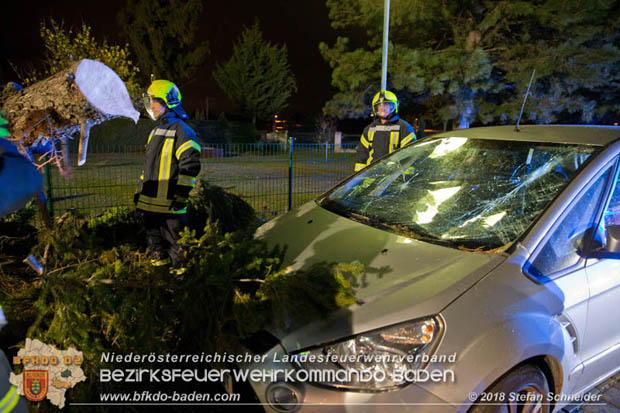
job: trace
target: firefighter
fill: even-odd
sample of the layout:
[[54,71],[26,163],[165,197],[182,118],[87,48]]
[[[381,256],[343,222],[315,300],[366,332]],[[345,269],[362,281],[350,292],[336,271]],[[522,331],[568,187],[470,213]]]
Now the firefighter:
[[43,186],[42,176],[30,159],[20,153],[18,149],[11,141],[11,137],[8,128],[8,122],[2,116],[0,112],[0,186],[2,195],[0,198],[0,216],[7,214],[19,209],[39,193],[43,194],[41,190]]
[[387,154],[416,140],[416,136],[413,127],[405,121],[399,118],[398,113],[398,100],[395,94],[390,91],[385,90],[377,93],[372,100],[372,109],[375,120],[364,129],[357,148],[357,158],[354,171],[358,171]]
[[158,123],[151,132],[147,140],[144,170],[140,178],[138,191],[134,199],[137,208],[143,212],[146,230],[147,242],[151,255],[151,264],[155,266],[165,266],[171,264],[170,273],[181,276],[185,271],[186,252],[178,243],[179,234],[187,222],[186,213],[187,202],[190,191],[195,187],[196,178],[200,170],[200,146],[193,130],[184,121],[189,118],[181,105],[181,93],[175,84],[167,80],[154,80],[144,96],[144,105],[150,117]]
[[[0,348],[0,413],[17,412],[27,412],[25,400],[18,394],[17,388],[9,382],[10,374],[12,370],[11,366],[4,352]],[[32,175],[32,173],[24,173],[32,169],[39,177],[38,181],[34,181],[38,186],[37,191],[41,186],[40,174],[36,173],[36,168],[28,161],[20,155],[16,151],[9,142],[0,140],[0,171],[9,165],[5,165],[10,159],[5,160],[5,157],[21,161],[21,164],[10,164],[13,166],[17,165],[23,168],[15,172],[22,172],[22,180],[26,176]],[[24,196],[17,191],[8,191],[3,195],[8,198],[6,206],[0,201],[0,217],[7,213],[11,212],[19,207],[13,198],[17,195]],[[10,136],[7,126],[8,122],[0,115],[0,138],[5,138]],[[7,323],[1,304],[0,306],[0,331]],[[1,173],[0,175],[0,182],[3,181]],[[14,174],[11,178],[16,179]],[[25,180],[29,184],[29,180]],[[3,183],[8,184],[8,181]]]
[[[8,360],[2,350],[0,350],[0,413],[17,412],[26,412],[27,410],[25,401],[19,394],[16,387],[9,382],[10,374],[12,370]],[[0,305],[0,329],[7,324],[2,308]]]

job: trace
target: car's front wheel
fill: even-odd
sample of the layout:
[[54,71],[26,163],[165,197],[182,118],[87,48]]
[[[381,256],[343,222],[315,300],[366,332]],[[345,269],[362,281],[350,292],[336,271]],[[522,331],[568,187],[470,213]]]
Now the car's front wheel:
[[533,365],[524,365],[513,370],[505,375],[497,381],[483,393],[479,395],[474,405],[470,410],[470,413],[550,413],[550,406],[547,400],[549,389],[547,381],[542,371],[537,367]]

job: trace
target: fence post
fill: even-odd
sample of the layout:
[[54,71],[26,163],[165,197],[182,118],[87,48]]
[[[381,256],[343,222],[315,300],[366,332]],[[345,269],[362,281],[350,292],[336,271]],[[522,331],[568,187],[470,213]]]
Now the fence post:
[[50,166],[49,162],[44,165],[46,188],[46,207],[50,217],[53,217],[54,213],[53,205],[52,188],[52,184]]
[[288,186],[288,211],[292,211],[292,194],[293,166],[293,150],[294,138],[290,136],[289,141],[289,163]]

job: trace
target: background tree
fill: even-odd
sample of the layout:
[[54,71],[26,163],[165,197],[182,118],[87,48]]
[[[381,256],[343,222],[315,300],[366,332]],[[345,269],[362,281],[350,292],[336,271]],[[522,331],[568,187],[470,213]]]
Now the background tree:
[[314,122],[316,134],[316,140],[320,143],[334,143],[334,136],[337,129],[337,120],[335,117],[323,114],[316,117]]
[[143,80],[147,81],[151,73],[158,78],[165,78],[177,83],[189,80],[204,61],[209,52],[208,42],[198,42],[195,38],[196,30],[200,22],[200,17],[203,9],[202,0],[138,0],[128,2],[124,9],[119,12],[118,21],[137,58],[137,62],[143,71]]
[[[551,122],[568,118],[572,121],[589,121],[616,111],[614,102],[615,92],[603,91],[601,85],[617,84],[619,63],[617,19],[618,2],[609,0],[593,3],[577,0],[562,2],[555,0],[515,1],[481,0],[466,0],[439,2],[428,0],[393,0],[391,8],[388,87],[394,90],[404,103],[404,110],[428,111],[427,116],[445,121],[453,120],[462,128],[473,122],[514,122],[533,69],[538,69],[531,100],[528,104],[525,118],[538,122]],[[383,2],[375,0],[327,0],[333,27],[342,31],[350,37],[339,37],[332,47],[322,43],[319,49],[333,68],[332,83],[339,91],[323,110],[341,117],[358,117],[368,115],[370,97],[379,89],[381,54]]]
[[231,58],[223,64],[217,64],[212,74],[219,85],[237,107],[238,111],[252,119],[254,126],[257,119],[268,119],[286,107],[288,100],[297,89],[295,79],[288,62],[288,55],[286,45],[279,47],[264,40],[257,20],[251,28],[245,28],[240,38],[235,44]]
[[40,34],[45,46],[44,70],[37,70],[32,67],[28,67],[23,70],[17,68],[16,72],[25,87],[46,77],[51,76],[67,68],[71,63],[87,58],[100,61],[115,71],[125,83],[131,96],[137,96],[140,89],[137,80],[139,70],[130,59],[130,54],[128,45],[121,46],[108,44],[105,38],[102,42],[97,41],[91,33],[91,28],[84,23],[79,30],[64,27],[63,23],[58,23],[53,19],[41,21]]
[[[618,17],[620,10],[620,2],[613,0],[605,0],[594,2],[579,0],[560,1],[548,0],[538,2],[536,10],[527,22],[527,31],[523,36],[527,41],[506,46],[501,64],[508,84],[517,86],[521,98],[525,92],[525,86],[533,69],[537,70],[531,98],[526,107],[526,117],[537,123],[565,122],[576,123],[605,122],[617,121],[620,111],[619,101],[620,95],[620,21]],[[506,11],[499,9],[493,18],[502,18]],[[496,105],[494,116],[502,113],[503,105]]]

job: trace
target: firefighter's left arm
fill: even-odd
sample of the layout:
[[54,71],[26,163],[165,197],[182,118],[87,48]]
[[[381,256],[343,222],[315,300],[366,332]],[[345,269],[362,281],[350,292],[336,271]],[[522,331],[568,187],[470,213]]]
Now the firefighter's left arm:
[[412,142],[416,140],[416,137],[414,129],[409,123],[404,122],[401,126],[401,132],[400,136],[404,136],[400,141],[400,145],[399,145],[401,148]]
[[354,169],[355,173],[356,172],[362,169],[368,165],[368,161],[371,145],[368,140],[368,127],[366,127],[362,133],[360,140],[356,148],[356,163]]
[[178,198],[186,199],[191,191],[195,186],[196,182],[196,178],[200,171],[200,154],[201,148],[194,133],[188,128],[182,128],[177,133],[177,141],[175,155],[179,163],[179,175],[177,183],[177,187],[175,196]]

